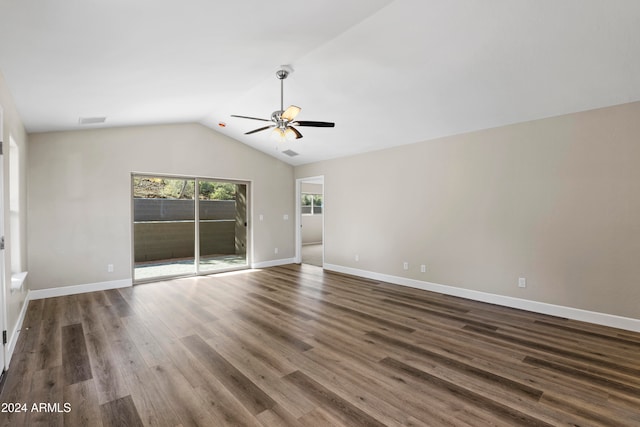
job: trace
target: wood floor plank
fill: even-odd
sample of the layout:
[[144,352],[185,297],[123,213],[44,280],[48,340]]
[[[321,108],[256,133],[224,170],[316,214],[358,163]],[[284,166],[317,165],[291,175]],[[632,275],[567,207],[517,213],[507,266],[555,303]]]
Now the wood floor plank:
[[134,403],[130,395],[127,396],[111,401],[101,405],[102,422],[104,427],[144,427]]
[[198,426],[199,427],[207,427],[213,425],[224,425],[224,419],[215,417],[215,414],[209,412],[205,402],[195,389],[191,386],[187,380],[173,364],[166,364],[153,367],[152,371],[156,379],[156,383],[159,389],[171,406],[171,408],[180,420],[180,425],[184,427]]
[[214,389],[208,386],[206,387],[196,387],[196,392],[201,398],[210,415],[210,421],[211,425],[223,425],[243,427],[259,427],[260,423],[258,419],[245,408],[228,390],[223,387]]
[[313,266],[288,265],[235,273],[171,280],[119,289],[30,301],[16,346],[0,401],[32,403],[34,399],[48,405],[69,402],[71,412],[0,413],[0,426],[58,425],[71,426],[133,425],[156,426],[347,426],[370,425],[431,427],[547,425],[636,427],[640,422],[640,333],[529,312],[322,270]]
[[318,407],[303,416],[299,418],[299,421],[302,426],[312,426],[335,427],[339,427],[344,426],[344,423],[339,419],[320,407]]
[[468,325],[463,328],[510,344],[529,348],[554,355],[562,356],[599,367],[622,373],[634,378],[640,378],[640,367],[620,363],[612,362],[608,359],[590,354],[590,350],[577,351],[567,350],[559,345],[555,346],[546,344],[540,341],[536,341],[520,338],[511,334],[507,334],[495,331],[486,330]]
[[44,369],[62,365],[62,343],[61,326],[57,317],[53,316],[51,317],[45,317],[41,324],[41,333],[39,337],[38,346],[36,356],[38,369]]
[[91,370],[92,374],[91,378],[94,378],[100,404],[103,404],[128,395],[130,392],[124,383],[123,375],[118,366],[117,360],[113,356],[111,345],[106,336],[105,332],[99,329],[95,329],[94,331],[86,335],[86,341],[88,354],[91,360]]
[[61,333],[62,337],[62,356],[64,372],[64,377],[65,385],[70,385],[93,378],[85,339],[84,330],[82,324],[74,324],[62,327]]
[[416,394],[399,393],[397,378],[384,377],[380,375],[379,365],[366,362],[340,367],[342,356],[321,346],[304,355],[324,369],[310,368],[308,364],[304,365],[307,371],[319,377],[330,378],[332,386],[340,390],[358,397],[355,401],[361,406],[365,401],[369,406],[373,405],[375,409],[362,409],[387,425],[407,425],[415,418],[407,415],[410,413],[423,419],[432,421],[437,420],[439,425],[455,425],[454,419],[450,418],[448,412],[438,407],[432,399],[427,400]]
[[43,318],[45,306],[45,300],[34,300],[29,302],[23,322],[23,328],[28,328],[35,325],[39,324]]
[[[36,363],[36,354],[29,352],[21,352],[13,355],[4,387],[0,396],[0,403],[10,403],[31,404],[30,399],[32,380],[37,368]],[[27,412],[21,411],[9,411],[7,412],[0,412],[0,426],[20,426],[25,425],[25,421],[27,416]]]
[[296,417],[289,413],[283,408],[277,405],[276,406],[257,415],[256,419],[257,418],[263,426],[284,427],[301,427],[303,426]]
[[497,416],[508,420],[516,425],[521,425],[547,427],[552,427],[552,425],[539,419],[530,416],[499,403],[492,399],[477,393],[471,391],[464,387],[454,383],[446,381],[392,358],[384,358],[381,363],[396,370],[401,371],[418,379],[429,383],[430,385],[441,388],[455,396],[472,402],[477,405],[489,410]]
[[64,404],[63,387],[63,374],[61,365],[51,368],[43,369],[35,372],[32,379],[30,398],[29,404],[31,408],[27,416],[26,425],[33,426],[49,426],[54,427],[63,425]]
[[103,330],[101,323],[100,318],[97,314],[101,306],[97,305],[91,293],[85,293],[83,294],[75,295],[79,308],[80,321],[86,334],[98,330]]
[[18,353],[24,352],[35,353],[39,344],[40,340],[40,336],[42,328],[42,320],[34,321],[32,319],[30,326],[23,327],[20,333],[18,342],[14,351]]
[[203,363],[205,367],[215,375],[252,413],[257,414],[276,405],[276,402],[240,371],[197,335],[192,335],[181,340],[186,347]]
[[64,426],[89,426],[102,427],[102,420],[97,393],[93,380],[88,380],[70,385],[64,387],[63,393],[65,402],[70,404],[71,410],[64,413]]
[[247,295],[258,300],[283,312],[291,315],[295,318],[302,320],[311,320],[315,318],[306,312],[305,312],[286,304],[282,303],[271,298],[266,296],[260,295],[254,292],[247,293]]
[[254,359],[262,363],[281,376],[283,376],[296,370],[296,366],[291,363],[285,358],[281,357],[278,353],[274,352],[269,343],[271,339],[263,335],[257,334],[251,328],[247,328],[244,324],[229,316],[222,321],[217,322],[215,326],[219,336],[225,337],[241,346],[247,357]]
[[119,317],[124,317],[129,316],[133,314],[133,310],[119,292],[115,289],[114,289],[104,291],[104,293],[111,306],[115,311]]
[[300,391],[315,400],[327,410],[337,417],[342,419],[351,426],[363,426],[384,427],[385,425],[336,394],[308,376],[299,370],[286,376],[285,379],[298,387]]
[[104,337],[106,341],[110,343],[110,348],[111,356],[114,361],[114,365],[117,366],[119,372],[123,375],[140,371],[146,368],[147,366],[144,360],[124,326],[122,322],[122,318],[118,316],[117,310],[112,307],[100,307],[96,309],[96,314],[101,320],[101,325],[104,331]]
[[291,333],[273,324],[273,322],[269,322],[249,311],[244,309],[235,311],[242,317],[242,319],[247,321],[264,331],[275,339],[280,341],[297,349],[300,351],[305,351],[311,349],[311,345],[303,341]]
[[[252,426],[260,424],[253,415],[214,374],[209,371],[179,340],[172,343],[167,343],[163,348],[171,360],[167,365],[170,370],[172,366],[178,367],[175,375],[179,374],[181,378],[174,377],[168,378],[181,386],[186,381],[190,385],[189,392],[196,395],[203,408],[208,412],[211,424],[216,425]],[[162,364],[159,369],[163,369]]]
[[137,316],[130,316],[122,319],[123,326],[131,338],[139,353],[149,368],[168,361],[168,357],[162,349],[160,345],[148,328],[146,324]]
[[619,411],[615,414],[607,413],[607,410],[593,403],[587,405],[582,401],[577,401],[570,396],[562,396],[552,393],[546,393],[541,400],[541,403],[557,409],[562,412],[570,415],[574,415],[584,420],[584,423],[590,425],[613,426],[629,424],[630,425],[640,425],[640,418],[637,411]]
[[528,399],[537,400],[542,396],[543,391],[530,386],[525,383],[518,382],[472,365],[427,349],[423,347],[400,340],[372,331],[366,335],[403,349],[420,356],[422,359],[426,359],[441,366],[464,372],[468,376],[476,377],[486,383],[489,383],[505,389],[512,393]]
[[127,387],[131,392],[131,396],[136,407],[142,423],[146,426],[160,427],[165,426],[176,426],[180,424],[180,420],[173,410],[165,395],[161,392],[151,369],[147,368],[129,375],[125,375],[125,383]]
[[211,339],[205,342],[216,348],[221,355],[238,369],[262,390],[270,396],[283,411],[295,417],[298,417],[313,409],[314,405],[293,389],[290,384],[282,380],[279,372],[268,365],[255,358],[251,357],[245,350],[245,348],[238,343],[225,338],[216,338],[215,340]]
[[75,324],[83,322],[81,314],[80,305],[80,295],[70,295],[65,297],[60,297],[61,301],[60,300],[59,311],[61,325],[64,326]]

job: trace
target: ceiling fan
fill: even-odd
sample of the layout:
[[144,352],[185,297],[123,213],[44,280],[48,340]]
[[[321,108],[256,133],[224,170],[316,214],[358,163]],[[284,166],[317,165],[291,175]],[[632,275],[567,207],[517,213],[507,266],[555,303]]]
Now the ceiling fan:
[[322,127],[334,127],[335,123],[331,122],[313,121],[307,121],[295,120],[295,118],[301,110],[299,106],[291,105],[285,110],[283,107],[283,82],[293,70],[287,66],[283,66],[276,72],[276,76],[280,81],[281,91],[281,98],[280,109],[273,112],[270,119],[266,119],[239,115],[230,115],[232,117],[271,122],[269,125],[255,129],[245,133],[247,135],[273,128],[275,136],[284,139],[299,139],[304,136],[293,126]]

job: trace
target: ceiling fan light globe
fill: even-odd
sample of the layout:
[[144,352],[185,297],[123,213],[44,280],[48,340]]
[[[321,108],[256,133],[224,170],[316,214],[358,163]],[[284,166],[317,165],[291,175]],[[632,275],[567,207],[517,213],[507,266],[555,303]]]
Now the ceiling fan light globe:
[[283,142],[286,140],[286,136],[284,131],[278,127],[274,128],[270,136],[271,139],[276,142]]
[[297,138],[296,134],[291,128],[287,127],[283,129],[278,127],[271,132],[271,137],[274,141],[279,142],[293,141]]
[[289,127],[287,127],[284,132],[284,137],[286,141],[292,141],[296,139],[297,137],[296,133]]

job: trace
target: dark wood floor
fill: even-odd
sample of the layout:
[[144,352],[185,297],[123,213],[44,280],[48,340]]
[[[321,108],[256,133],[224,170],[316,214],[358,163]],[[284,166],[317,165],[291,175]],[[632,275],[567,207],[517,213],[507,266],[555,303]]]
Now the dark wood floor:
[[[117,290],[31,301],[0,402],[26,404],[27,412],[0,413],[1,425],[134,426],[262,426],[441,426],[525,425],[640,426],[640,334],[580,323],[322,271],[318,267],[293,265],[250,272],[176,280]],[[54,412],[31,411],[33,403],[59,404]]]

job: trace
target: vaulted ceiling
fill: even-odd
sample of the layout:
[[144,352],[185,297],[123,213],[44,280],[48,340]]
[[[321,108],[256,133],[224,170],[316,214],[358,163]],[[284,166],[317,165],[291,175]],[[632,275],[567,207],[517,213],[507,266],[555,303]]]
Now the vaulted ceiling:
[[[34,132],[163,123],[197,122],[295,165],[502,125],[640,100],[640,2],[631,0],[326,0],[314,2],[181,0],[38,1],[0,0],[0,67],[28,131]],[[284,83],[284,104],[303,107],[298,119],[336,122],[336,128],[301,128],[303,139],[284,143],[273,142],[268,131],[244,136],[261,122],[229,117],[234,114],[268,118],[280,105],[280,85],[274,74],[281,64],[290,64],[295,70]],[[79,125],[79,117],[106,116],[105,124]],[[285,149],[300,153],[294,158],[282,154]]]

